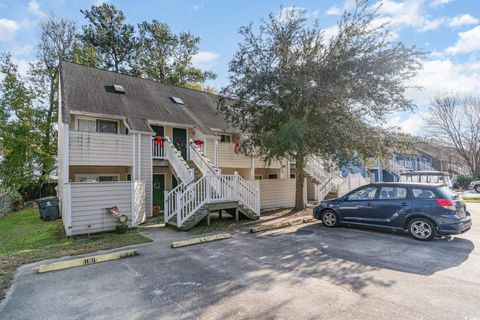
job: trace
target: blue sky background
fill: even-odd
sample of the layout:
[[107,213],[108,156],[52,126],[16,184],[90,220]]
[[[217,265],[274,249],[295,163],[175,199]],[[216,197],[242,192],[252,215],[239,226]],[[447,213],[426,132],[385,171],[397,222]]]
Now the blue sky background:
[[[410,84],[423,86],[423,91],[412,90],[407,93],[418,105],[417,113],[393,114],[385,125],[396,125],[413,134],[420,134],[430,99],[434,94],[455,92],[469,94],[480,93],[480,0],[371,0],[372,5],[383,3],[379,22],[389,22],[395,38],[409,45],[416,45],[430,53],[424,59],[424,68]],[[256,23],[271,12],[279,14],[281,4],[286,10],[294,6],[306,9],[310,19],[318,19],[330,34],[336,31],[334,27],[342,11],[352,6],[353,0],[320,0],[275,1],[247,0],[238,1],[216,0],[124,1],[109,1],[125,12],[128,22],[134,24],[147,20],[156,19],[168,23],[174,32],[189,31],[201,37],[200,52],[194,59],[194,63],[199,67],[211,70],[218,74],[217,79],[209,83],[218,88],[228,84],[228,64],[242,38],[238,34],[238,27],[251,23]],[[80,10],[88,8],[99,1],[40,0],[16,1],[0,0],[0,51],[10,51],[22,71],[26,70],[29,61],[33,61],[32,51],[38,35],[38,22],[50,14],[74,20],[80,27],[85,21]]]

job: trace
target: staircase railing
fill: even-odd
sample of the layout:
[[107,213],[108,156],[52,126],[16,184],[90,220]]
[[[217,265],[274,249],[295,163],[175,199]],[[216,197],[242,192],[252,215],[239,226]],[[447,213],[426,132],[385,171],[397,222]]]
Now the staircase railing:
[[200,149],[193,141],[194,140],[190,140],[190,144],[189,149],[190,159],[198,168],[202,173],[202,175],[211,174],[216,174],[214,175],[220,174],[220,171]]
[[[179,190],[175,192],[175,200],[169,199],[169,208],[165,210],[169,212],[170,216],[168,219],[176,215],[177,219],[177,226],[179,227],[199,210],[205,204],[224,201],[237,201],[253,212],[258,216],[260,213],[260,195],[258,191],[241,177],[237,174],[233,175],[218,175],[208,174],[186,187],[183,191]],[[175,208],[175,213],[172,212]]]
[[331,173],[329,173],[327,177],[325,182],[318,188],[317,201],[321,201],[325,199],[325,198],[332,189],[333,185],[333,174]]
[[316,194],[316,201],[322,201],[331,190],[333,186],[333,174],[330,172],[325,170],[325,168],[321,160],[319,160],[315,157],[310,157],[305,166],[305,172],[315,179],[319,184],[315,186]]
[[164,147],[166,159],[167,159],[179,178],[187,184],[194,180],[194,170],[190,168],[185,160],[182,156],[180,151],[173,145],[168,137],[166,137]]

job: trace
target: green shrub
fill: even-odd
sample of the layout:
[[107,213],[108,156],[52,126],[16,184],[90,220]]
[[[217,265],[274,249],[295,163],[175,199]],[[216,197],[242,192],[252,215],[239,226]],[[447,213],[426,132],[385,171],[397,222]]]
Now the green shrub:
[[472,181],[479,180],[480,180],[480,178],[469,175],[470,176],[457,176],[457,182],[458,188],[460,188],[467,189]]

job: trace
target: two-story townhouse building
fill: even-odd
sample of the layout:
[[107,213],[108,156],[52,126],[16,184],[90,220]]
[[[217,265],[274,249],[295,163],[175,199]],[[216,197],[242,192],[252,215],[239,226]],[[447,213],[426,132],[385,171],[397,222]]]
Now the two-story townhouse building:
[[[163,211],[166,222],[181,228],[190,228],[212,211],[224,210],[236,216],[242,214],[253,219],[258,217],[261,210],[293,206],[295,194],[295,166],[286,159],[267,164],[257,158],[244,156],[238,151],[245,135],[231,126],[217,110],[218,96],[212,94],[62,61],[60,70],[59,111],[58,131],[59,193],[63,221],[67,235],[101,232],[114,229],[116,224],[111,212],[127,216],[129,226],[138,225],[157,211]],[[327,193],[330,179],[316,159],[311,159],[306,165],[305,198],[309,189],[310,199],[319,200]]]

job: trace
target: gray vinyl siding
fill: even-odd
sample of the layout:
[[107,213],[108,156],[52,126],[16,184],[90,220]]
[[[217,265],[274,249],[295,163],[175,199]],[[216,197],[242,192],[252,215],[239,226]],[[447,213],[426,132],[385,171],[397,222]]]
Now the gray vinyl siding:
[[140,179],[145,182],[145,201],[146,213],[149,218],[152,214],[152,144],[152,140],[151,136],[147,135],[141,135],[141,158],[140,162],[141,166],[140,175]]
[[107,212],[106,208],[117,206],[120,214],[126,214],[129,218],[129,222],[131,222],[131,214],[132,210],[131,193],[132,187],[131,182],[116,182],[112,183],[71,183],[71,214],[72,218],[71,225],[71,229],[72,235],[102,232],[116,229],[116,225],[112,216]]
[[98,133],[70,131],[70,165],[93,165],[116,166],[131,166],[133,162],[133,135]]

